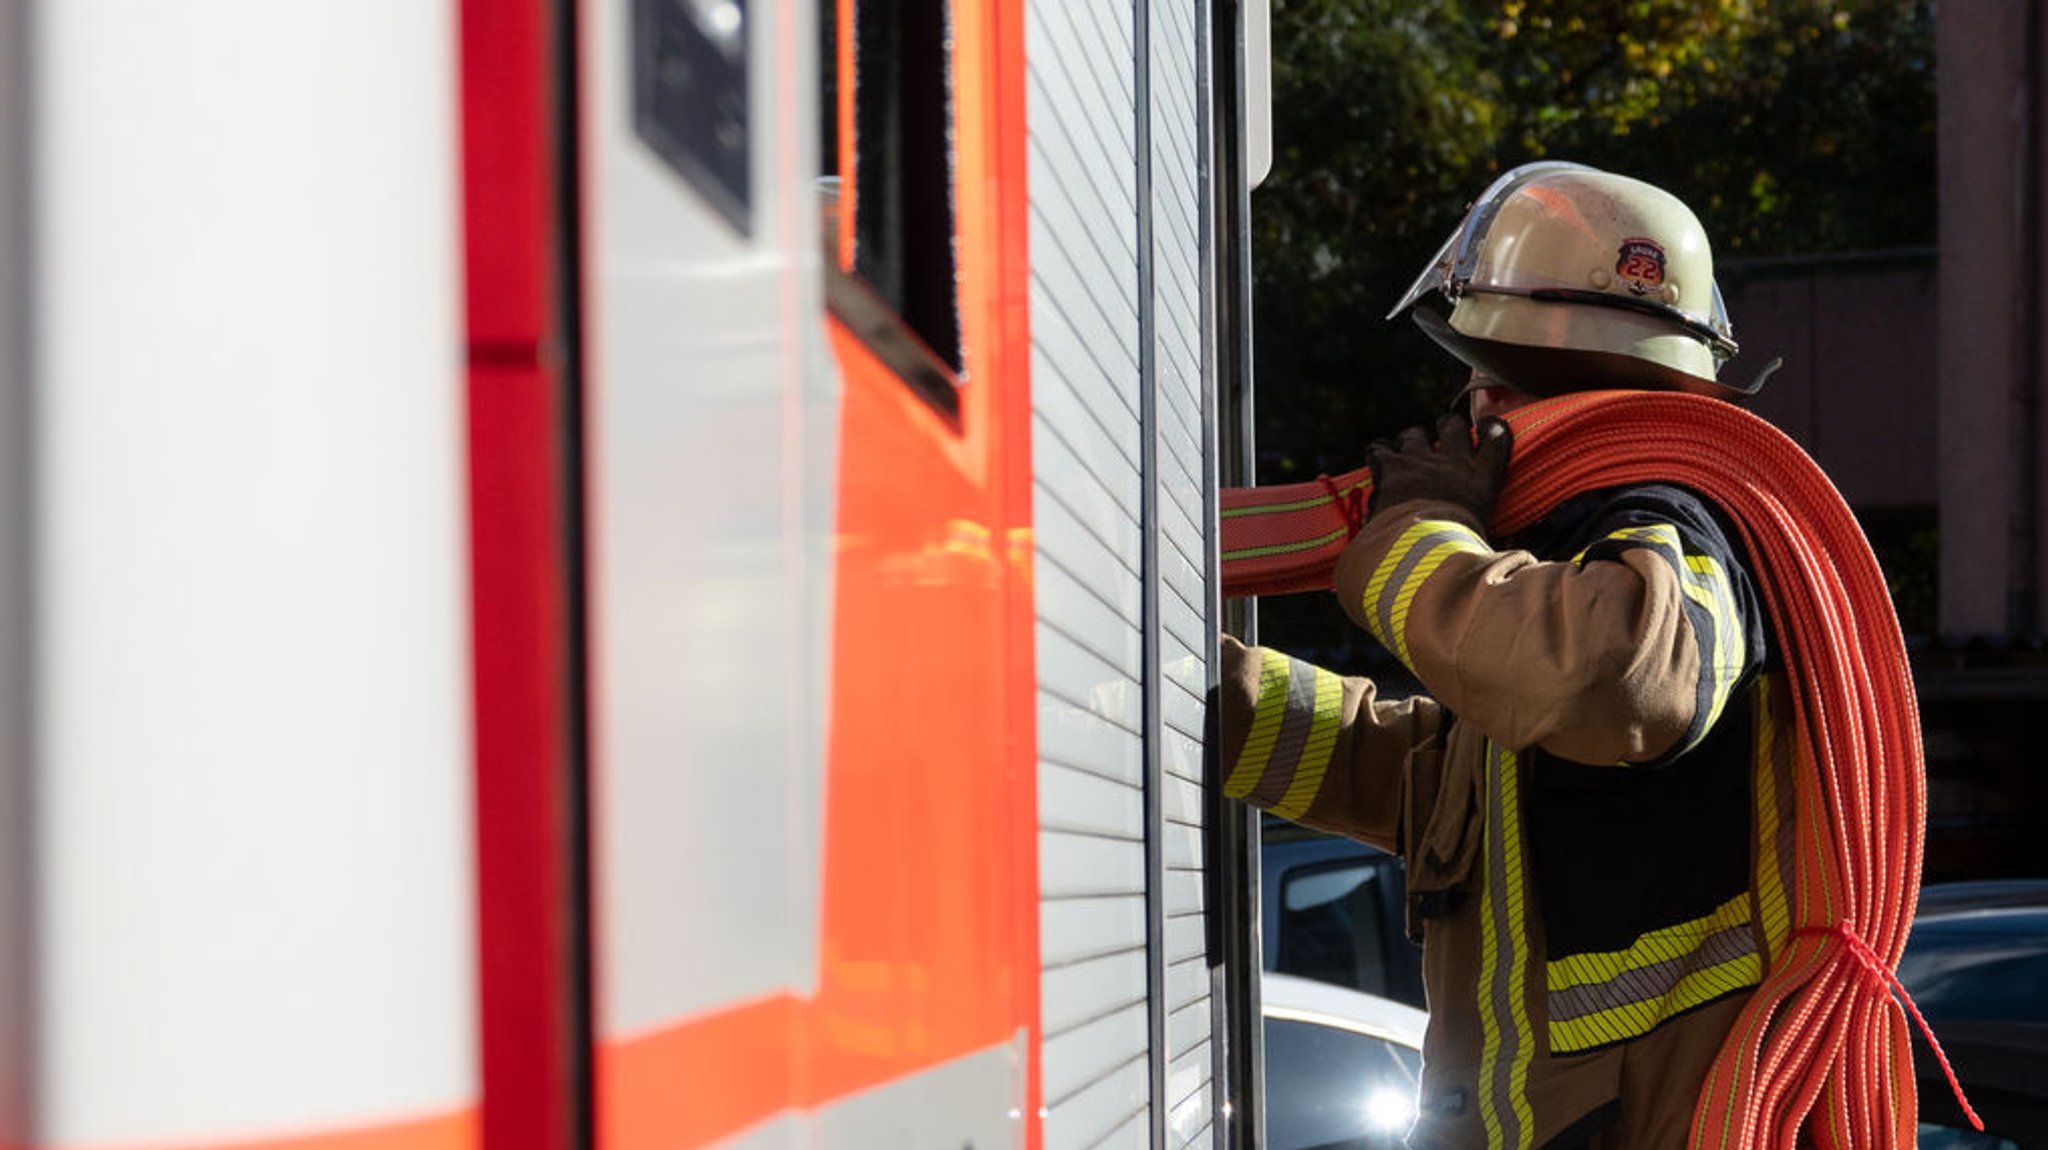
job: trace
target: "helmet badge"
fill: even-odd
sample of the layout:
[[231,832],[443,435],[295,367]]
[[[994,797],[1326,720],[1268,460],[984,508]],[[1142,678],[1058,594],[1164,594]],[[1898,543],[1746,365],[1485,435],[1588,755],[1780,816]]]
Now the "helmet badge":
[[1653,240],[1642,237],[1632,237],[1621,240],[1615,271],[1631,293],[1640,296],[1658,291],[1664,285],[1665,253],[1663,247]]

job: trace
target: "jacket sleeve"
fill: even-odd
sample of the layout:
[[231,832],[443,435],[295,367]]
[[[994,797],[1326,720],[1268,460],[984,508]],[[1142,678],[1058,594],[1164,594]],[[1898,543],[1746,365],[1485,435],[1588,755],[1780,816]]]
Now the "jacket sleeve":
[[1419,749],[1433,748],[1441,734],[1442,712],[1435,702],[1422,696],[1392,701],[1379,699],[1370,679],[1340,676],[1269,648],[1247,647],[1227,634],[1221,640],[1222,675],[1216,698],[1219,752],[1216,769],[1225,794],[1313,828],[1358,839],[1391,852],[1400,852],[1409,762]]
[[1761,658],[1761,623],[1738,558],[1696,498],[1672,496],[1610,507],[1597,521],[1591,543],[1571,560],[1542,562],[1525,550],[1493,550],[1468,512],[1451,504],[1418,500],[1387,508],[1370,519],[1340,559],[1334,581],[1344,609],[1402,660],[1446,708],[1508,749],[1538,747],[1568,760],[1597,764],[1653,762],[1683,753],[1705,736],[1733,691]]

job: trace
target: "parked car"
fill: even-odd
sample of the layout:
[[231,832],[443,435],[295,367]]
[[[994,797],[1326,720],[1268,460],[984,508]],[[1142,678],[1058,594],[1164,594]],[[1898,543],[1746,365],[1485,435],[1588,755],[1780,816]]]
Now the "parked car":
[[1899,978],[1931,1025],[1972,1106],[1986,1123],[1983,1133],[1970,1129],[1935,1058],[1916,1032],[1914,1041],[1921,1119],[1919,1150],[2028,1150],[2048,1147],[2048,882],[2025,881],[1934,885],[1922,890],[1919,913],[1898,969]]
[[1262,828],[1262,965],[1266,970],[1307,978],[1401,1001],[1419,1009],[1424,1006],[1420,948],[1407,938],[1405,928],[1405,872],[1401,858],[1362,843],[1311,831],[1268,815]]
[[[2011,879],[1929,885],[1924,890],[1898,975],[1932,1026],[1986,1130],[1978,1133],[1964,1118],[1945,1077],[1916,1029],[1914,1043],[1921,1122],[1918,1150],[2048,1150],[2048,879]],[[1362,843],[1320,834],[1268,817],[1262,851],[1262,943],[1266,993],[1299,996],[1318,983],[1331,994],[1332,1017],[1398,1002],[1412,1009],[1413,1049],[1419,1050],[1423,1005],[1419,949],[1405,937],[1402,860]],[[1273,1002],[1268,998],[1268,1125],[1272,1150],[1298,1150],[1303,1147],[1400,1145],[1367,1141],[1307,1140],[1333,1128],[1330,1106],[1321,1097],[1333,1084],[1300,1066],[1312,1057],[1317,1033],[1283,1028],[1276,1043]]]
[[2048,907],[2048,879],[2018,878],[1952,882],[1927,885],[1920,892],[1917,905],[1917,918],[1962,911],[1998,907]]
[[1425,1013],[1403,1003],[1309,979],[1267,971],[1261,985],[1264,1019],[1267,1150],[1398,1150],[1415,1115]]

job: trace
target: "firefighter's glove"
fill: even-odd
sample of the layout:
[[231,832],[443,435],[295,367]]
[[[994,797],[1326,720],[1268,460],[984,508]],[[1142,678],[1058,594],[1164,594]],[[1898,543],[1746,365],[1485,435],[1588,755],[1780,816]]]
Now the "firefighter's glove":
[[1512,438],[1508,425],[1497,417],[1482,420],[1475,440],[1472,426],[1464,414],[1451,414],[1437,424],[1437,441],[1433,445],[1426,430],[1417,426],[1401,433],[1395,440],[1377,440],[1367,449],[1373,480],[1369,514],[1415,499],[1434,499],[1465,507],[1483,527],[1489,522],[1509,464]]

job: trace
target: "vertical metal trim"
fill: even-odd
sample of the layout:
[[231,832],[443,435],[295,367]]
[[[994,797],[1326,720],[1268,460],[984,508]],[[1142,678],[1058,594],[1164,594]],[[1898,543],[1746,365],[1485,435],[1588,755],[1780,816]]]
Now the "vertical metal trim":
[[[1204,698],[1217,686],[1218,631],[1221,621],[1219,532],[1217,400],[1219,337],[1217,180],[1219,170],[1231,167],[1227,159],[1219,163],[1216,105],[1219,98],[1213,44],[1217,0],[1197,0],[1195,18],[1197,209],[1202,513]],[[1208,782],[1208,749],[1217,741],[1210,730],[1214,709],[1205,707],[1202,806],[1202,904],[1211,1040],[1211,1145],[1232,1146],[1235,1085],[1239,1080],[1232,1063],[1237,1047],[1230,1015],[1238,995],[1230,959],[1229,886],[1239,873],[1228,831],[1228,807]]]
[[34,88],[32,0],[0,0],[0,542],[0,704],[0,1144],[27,1146],[37,1130],[39,1018],[38,1014],[35,784],[34,671],[34,324],[35,242],[32,165]]
[[[1205,107],[1214,113],[1207,135],[1213,166],[1204,190],[1212,199],[1205,207],[1215,254],[1206,266],[1216,277],[1209,313],[1215,322],[1213,390],[1206,394],[1212,484],[1240,486],[1253,482],[1252,337],[1249,188],[1246,149],[1245,41],[1241,0],[1211,0],[1205,46],[1213,96]],[[1212,988],[1222,987],[1223,1002],[1212,1005],[1212,1026],[1225,1034],[1222,1109],[1228,1121],[1220,1144],[1233,1150],[1252,1150],[1263,1145],[1263,1025],[1259,978],[1262,962],[1258,811],[1222,797],[1221,789],[1205,778],[1205,886]],[[1211,503],[1206,521],[1212,533],[1205,558],[1210,567],[1210,636],[1225,629],[1249,642],[1256,642],[1256,600],[1222,601],[1215,506]],[[1205,730],[1205,767],[1218,739],[1213,728]],[[1213,689],[1218,674],[1212,645],[1209,680]]]
[[[1230,157],[1230,171],[1218,173],[1229,180],[1228,218],[1219,217],[1219,234],[1229,237],[1224,242],[1231,280],[1227,294],[1218,293],[1232,310],[1222,332],[1230,342],[1223,362],[1228,377],[1219,380],[1219,401],[1228,409],[1220,424],[1220,482],[1227,486],[1247,486],[1256,482],[1254,325],[1250,195],[1251,189],[1245,174],[1246,103],[1242,79],[1246,69],[1243,12],[1240,0],[1221,0],[1217,55],[1240,80],[1234,86],[1232,114],[1218,138],[1219,153]],[[1226,605],[1224,625],[1248,645],[1258,642],[1257,598],[1244,598]],[[1256,830],[1259,824],[1257,812],[1245,807],[1247,824]],[[1255,930],[1259,920],[1256,911],[1256,871],[1252,888]]]
[[1147,991],[1150,1145],[1161,1150],[1166,1146],[1170,1101],[1166,1095],[1168,1071],[1164,823],[1160,628],[1160,523],[1158,485],[1158,397],[1152,179],[1150,0],[1135,0],[1133,9],[1136,290],[1140,400],[1141,676],[1144,818],[1146,885]]
[[560,276],[557,299],[562,362],[559,409],[561,418],[563,580],[565,596],[562,679],[564,695],[564,828],[566,887],[570,894],[565,1033],[572,1044],[564,1059],[569,1081],[568,1117],[571,1147],[589,1150],[595,1145],[594,887],[592,866],[589,665],[589,619],[585,396],[584,247],[582,229],[584,143],[580,116],[583,76],[580,0],[557,0],[553,3],[556,142],[557,265]]

